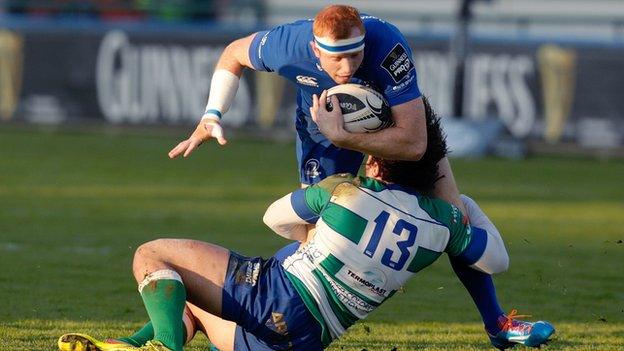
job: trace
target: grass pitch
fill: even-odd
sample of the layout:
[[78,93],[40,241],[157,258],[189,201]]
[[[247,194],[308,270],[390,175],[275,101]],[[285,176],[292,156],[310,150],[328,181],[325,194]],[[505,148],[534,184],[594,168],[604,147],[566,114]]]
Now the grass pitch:
[[[57,336],[68,331],[83,331],[101,337],[127,335],[147,320],[130,269],[133,251],[140,243],[158,237],[187,237],[213,242],[249,255],[269,255],[288,242],[264,228],[261,219],[267,204],[298,186],[293,145],[232,139],[228,146],[204,145],[187,160],[169,160],[165,154],[180,136],[30,131],[0,126],[0,328],[2,350],[54,350]],[[501,306],[553,322],[558,330],[549,350],[624,350],[624,164],[620,161],[602,162],[580,159],[534,158],[520,162],[493,159],[481,160],[452,160],[455,174],[462,191],[474,197],[502,231],[512,261],[509,271],[495,278]],[[475,308],[444,257],[412,279],[405,289],[367,319],[353,327],[331,350],[480,350],[490,348]],[[187,350],[206,350],[205,338],[197,338]]]

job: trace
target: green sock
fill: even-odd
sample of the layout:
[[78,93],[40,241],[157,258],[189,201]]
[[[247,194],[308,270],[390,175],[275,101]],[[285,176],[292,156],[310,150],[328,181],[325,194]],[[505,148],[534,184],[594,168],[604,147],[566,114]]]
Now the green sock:
[[[115,338],[118,340],[124,342],[133,346],[138,347],[142,346],[148,341],[154,339],[154,331],[153,326],[151,321],[150,321],[132,335],[128,337]],[[187,337],[187,333],[186,326],[182,325],[183,336],[183,340],[186,342]]]
[[151,281],[141,289],[141,295],[146,309],[153,326],[154,334],[154,339],[162,342],[165,346],[174,351],[182,351],[184,342],[182,317],[186,301],[186,293],[185,288],[181,281],[173,279],[160,279]]
[[132,336],[120,338],[117,338],[117,340],[124,342],[133,346],[138,347],[142,346],[148,341],[154,339],[154,329],[151,321],[150,321],[132,335]]

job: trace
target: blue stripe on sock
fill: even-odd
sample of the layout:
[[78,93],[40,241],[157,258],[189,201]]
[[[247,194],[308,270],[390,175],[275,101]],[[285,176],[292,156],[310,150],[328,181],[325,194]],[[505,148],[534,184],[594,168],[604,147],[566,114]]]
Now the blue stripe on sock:
[[472,226],[471,228],[472,232],[472,236],[470,244],[466,248],[457,258],[467,265],[471,265],[478,261],[482,256],[485,250],[487,243],[487,233],[484,229]]
[[305,200],[305,189],[301,189],[294,191],[291,195],[291,204],[296,214],[302,219],[311,224],[315,224],[318,220],[319,216],[310,209],[307,204]]

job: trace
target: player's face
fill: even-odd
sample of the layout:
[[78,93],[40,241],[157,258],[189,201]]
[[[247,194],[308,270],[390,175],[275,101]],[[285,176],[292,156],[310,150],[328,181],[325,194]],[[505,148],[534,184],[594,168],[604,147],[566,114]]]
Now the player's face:
[[[330,54],[319,50],[314,42],[312,42],[313,51],[320,62],[320,64],[323,69],[336,83],[341,84],[348,83],[349,80],[357,70],[363,61],[364,55],[363,49],[358,52],[343,54]],[[354,27],[351,32],[351,37],[356,37],[362,34],[360,30],[356,27]]]
[[350,79],[360,66],[363,60],[363,51],[353,53],[336,55],[320,52],[320,56],[319,58],[320,64],[323,69],[336,83],[341,84],[348,83]]

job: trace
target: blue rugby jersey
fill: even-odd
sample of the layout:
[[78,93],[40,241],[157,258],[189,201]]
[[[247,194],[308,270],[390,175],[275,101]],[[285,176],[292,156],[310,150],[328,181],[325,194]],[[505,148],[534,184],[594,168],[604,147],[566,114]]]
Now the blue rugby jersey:
[[[293,82],[298,87],[297,94],[296,128],[298,133],[297,155],[301,176],[301,181],[305,183],[314,183],[325,177],[313,176],[311,160],[319,165],[320,172],[327,175],[337,172],[356,172],[362,159],[361,153],[339,149],[334,155],[326,155],[324,151],[318,151],[318,144],[322,150],[331,146],[331,142],[319,131],[317,125],[312,121],[309,110],[312,104],[312,94],[320,95],[322,91],[337,85],[323,69],[314,54],[310,44],[313,39],[313,20],[309,19],[278,26],[270,30],[258,32],[250,45],[249,56],[255,70],[274,72]],[[389,23],[372,16],[361,15],[366,30],[363,62],[349,82],[370,85],[382,93],[391,106],[401,104],[422,96],[418,87],[416,70],[412,61],[412,53],[405,38],[396,27]],[[325,158],[336,161],[324,161]],[[333,163],[341,163],[337,167]]]
[[[299,109],[305,114],[309,114],[312,94],[319,94],[324,90],[337,85],[322,69],[310,46],[313,36],[312,30],[313,20],[309,19],[278,26],[268,31],[258,32],[250,47],[249,54],[254,69],[262,71],[275,72],[296,84],[299,89]],[[391,106],[403,103],[421,96],[416,79],[416,73],[412,60],[412,53],[406,40],[397,28],[391,24],[375,17],[363,15],[362,19],[366,30],[365,39],[364,60],[350,82],[362,84],[367,83],[379,90],[386,98]]]

